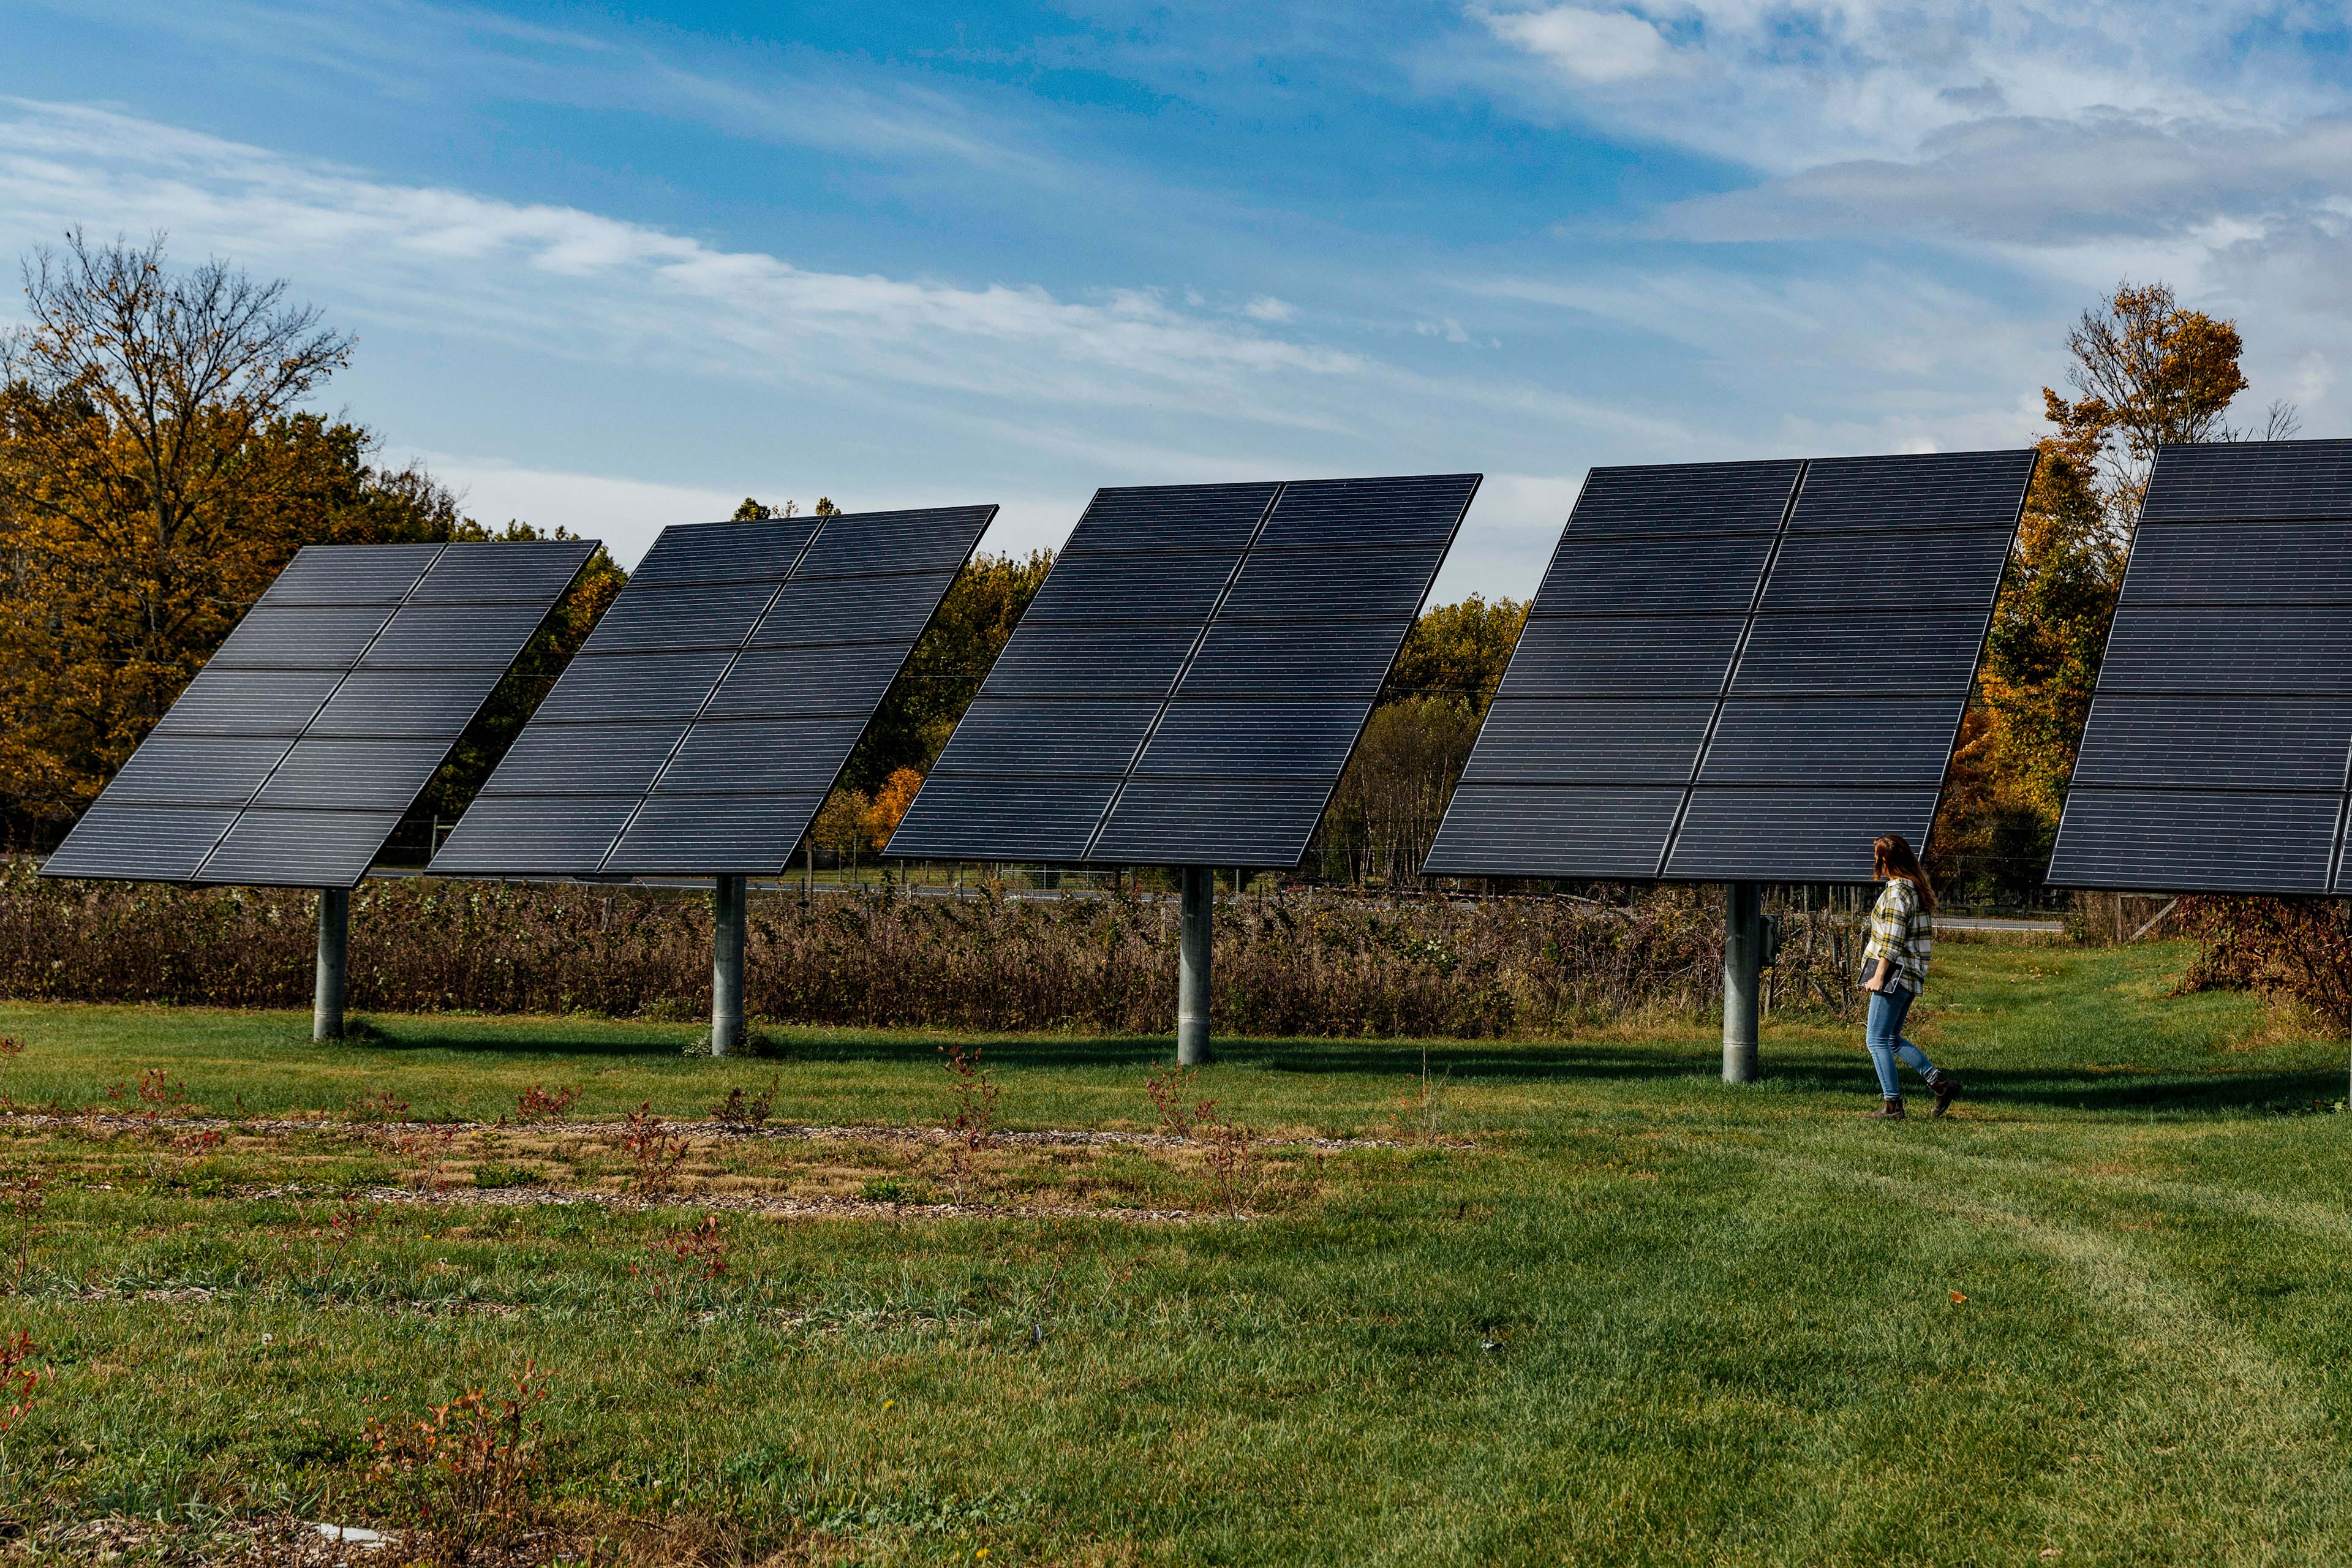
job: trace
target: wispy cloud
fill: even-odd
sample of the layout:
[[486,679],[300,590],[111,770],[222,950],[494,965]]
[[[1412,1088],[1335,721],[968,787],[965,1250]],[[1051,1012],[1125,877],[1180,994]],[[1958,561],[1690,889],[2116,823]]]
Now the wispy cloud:
[[0,124],[0,222],[47,231],[96,217],[130,230],[170,229],[185,244],[333,274],[366,310],[535,348],[761,380],[818,375],[1058,404],[1192,406],[1210,395],[1247,417],[1281,424],[1318,424],[1323,416],[1290,403],[1279,386],[1360,372],[1356,353],[1281,337],[1134,289],[1068,300],[1034,286],[835,273],[566,206],[503,202],[449,188],[392,184],[352,171],[89,108],[9,100]]

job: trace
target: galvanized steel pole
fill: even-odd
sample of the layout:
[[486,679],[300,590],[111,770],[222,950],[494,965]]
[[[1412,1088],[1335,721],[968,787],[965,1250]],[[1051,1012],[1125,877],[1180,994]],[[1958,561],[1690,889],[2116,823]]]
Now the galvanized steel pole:
[[1210,867],[1181,868],[1181,903],[1180,936],[1180,969],[1177,1027],[1177,1061],[1181,1065],[1202,1065],[1211,1060],[1211,973],[1215,871]]
[[713,893],[714,933],[713,993],[710,1047],[713,1057],[730,1056],[741,1048],[744,1034],[743,984],[746,920],[746,879],[739,874],[715,877]]
[[321,1042],[338,1039],[343,1037],[346,985],[350,889],[331,887],[318,891],[313,1039]]
[[1723,969],[1723,1079],[1726,1083],[1744,1084],[1757,1081],[1763,930],[1760,885],[1750,881],[1727,884],[1726,921]]

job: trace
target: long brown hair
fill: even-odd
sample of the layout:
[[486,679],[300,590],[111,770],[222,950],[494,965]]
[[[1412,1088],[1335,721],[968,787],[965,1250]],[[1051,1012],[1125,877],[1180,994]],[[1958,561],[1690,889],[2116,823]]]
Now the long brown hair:
[[1899,878],[1913,884],[1924,907],[1931,912],[1936,909],[1936,899],[1934,890],[1915,853],[1906,838],[1899,835],[1885,835],[1874,840],[1874,878],[1883,880]]

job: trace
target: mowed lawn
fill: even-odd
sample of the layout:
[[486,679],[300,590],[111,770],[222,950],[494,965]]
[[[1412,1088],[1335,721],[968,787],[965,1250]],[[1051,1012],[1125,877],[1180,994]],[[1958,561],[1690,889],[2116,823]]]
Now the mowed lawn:
[[[669,1205],[402,1203],[380,1190],[429,1178],[366,1108],[407,1103],[409,1117],[493,1121],[533,1085],[580,1091],[569,1118],[701,1117],[729,1088],[775,1084],[780,1122],[937,1126],[955,1107],[933,1037],[778,1030],[773,1061],[691,1060],[688,1028],[583,1020],[374,1017],[367,1043],[320,1048],[291,1014],[0,1005],[0,1029],[27,1047],[0,1086],[18,1106],[140,1110],[106,1093],[159,1068],[196,1108],[250,1121],[310,1113],[319,1130],[231,1129],[211,1148],[172,1131],[0,1121],[0,1168],[47,1179],[24,1279],[0,1304],[0,1331],[28,1331],[53,1375],[0,1450],[0,1491],[18,1519],[145,1518],[157,1543],[201,1552],[227,1516],[396,1522],[397,1500],[369,1478],[362,1426],[541,1369],[542,1501],[572,1558],[1008,1563],[2334,1563],[2352,1560],[2352,1116],[2312,1111],[2344,1094],[2344,1053],[2240,995],[2172,995],[2187,950],[1947,944],[1916,1037],[1975,1090],[1949,1121],[1881,1124],[1855,1028],[1769,1025],[1763,1087],[1722,1087],[1712,1028],[1691,1022],[1548,1044],[1429,1043],[1432,1110],[1411,1099],[1423,1047],[1364,1041],[1236,1041],[1192,1090],[1270,1140],[1244,1191],[1192,1148],[1020,1146],[951,1170],[946,1147],[898,1141],[704,1141]],[[1146,1084],[1165,1042],[1036,1037],[982,1041],[1006,1129],[1152,1129]],[[605,1126],[464,1135],[440,1175],[451,1193],[630,1184]],[[701,1215],[710,1194],[726,1271],[703,1280],[666,1245]],[[838,1200],[798,1216],[716,1205],[745,1192]],[[980,1213],[926,1214],[960,1188]]]

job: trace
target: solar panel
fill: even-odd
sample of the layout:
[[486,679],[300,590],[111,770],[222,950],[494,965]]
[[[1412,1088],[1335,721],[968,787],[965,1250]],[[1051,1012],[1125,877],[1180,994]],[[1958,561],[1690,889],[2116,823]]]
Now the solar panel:
[[890,854],[910,858],[1032,860],[1064,863],[1292,866],[1299,860],[1481,479],[1460,475],[1099,490],[890,841]]
[[677,526],[666,529],[432,861],[433,872],[452,875],[772,875],[784,869],[874,713],[997,509],[973,506]]
[[2352,740],[2352,440],[2190,445],[2162,447],[2154,467],[2047,879],[2053,886],[2320,895],[2348,890],[2342,866]]
[[481,707],[593,552],[593,541],[305,547],[277,577],[43,867],[45,876],[344,888],[358,882]]
[[1433,874],[1739,880],[1867,880],[1870,839],[1891,830],[1924,845],[2034,463],[2032,451],[1597,468],[1589,475],[1424,868]]

